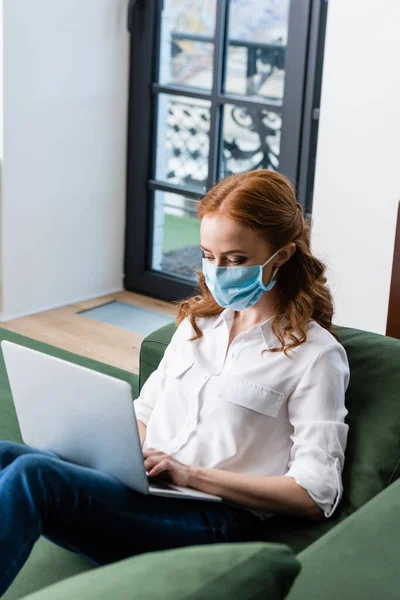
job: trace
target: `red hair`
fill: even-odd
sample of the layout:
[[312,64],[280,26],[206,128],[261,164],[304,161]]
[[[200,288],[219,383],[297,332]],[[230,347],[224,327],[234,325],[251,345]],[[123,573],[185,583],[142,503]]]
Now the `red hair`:
[[[289,180],[279,173],[268,170],[256,170],[236,175],[232,175],[217,184],[198,204],[198,217],[220,213],[262,234],[275,251],[292,242],[296,243],[296,250],[292,257],[280,268],[276,286],[278,291],[278,308],[273,321],[273,330],[281,345],[269,351],[287,351],[298,346],[306,341],[308,322],[313,319],[334,336],[332,327],[333,305],[331,294],[326,284],[325,265],[312,254],[310,247],[311,226],[304,216],[301,207],[297,202],[294,189]],[[192,340],[202,338],[202,333],[196,322],[196,317],[214,317],[224,310],[214,299],[207,287],[203,273],[197,272],[199,279],[200,294],[181,301],[177,320],[178,324],[184,319],[188,318],[197,334]]]

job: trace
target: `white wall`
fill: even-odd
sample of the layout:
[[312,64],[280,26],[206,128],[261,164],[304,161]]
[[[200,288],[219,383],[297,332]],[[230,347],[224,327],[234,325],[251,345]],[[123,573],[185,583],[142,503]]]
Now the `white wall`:
[[2,319],[5,320],[122,289],[125,215],[125,186],[129,45],[126,23],[127,0],[4,0],[4,160],[2,170],[1,254],[2,258]]
[[400,198],[400,85],[399,68],[400,46],[400,0],[333,0],[329,5],[314,200],[313,218],[314,224],[313,250],[330,264],[329,281],[334,293],[336,304],[335,323],[385,334],[393,253],[397,205]]

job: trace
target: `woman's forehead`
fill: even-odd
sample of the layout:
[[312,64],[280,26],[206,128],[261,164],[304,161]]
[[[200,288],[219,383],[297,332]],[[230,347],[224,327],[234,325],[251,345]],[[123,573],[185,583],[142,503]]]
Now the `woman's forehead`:
[[239,248],[246,250],[251,250],[260,245],[263,241],[267,246],[266,242],[259,233],[248,227],[241,224],[226,216],[218,214],[218,215],[207,216],[203,217],[200,230],[201,238],[201,245],[211,250],[216,249],[222,252],[228,249]]

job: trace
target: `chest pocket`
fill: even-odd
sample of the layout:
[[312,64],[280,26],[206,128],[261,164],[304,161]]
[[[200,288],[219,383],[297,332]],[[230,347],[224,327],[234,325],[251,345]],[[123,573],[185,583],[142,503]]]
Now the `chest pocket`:
[[280,409],[286,397],[284,393],[272,389],[266,386],[254,383],[250,381],[236,378],[230,378],[229,381],[224,381],[219,392],[219,398],[224,401],[229,402],[271,417],[277,417]]
[[194,363],[194,359],[190,356],[180,355],[176,355],[168,366],[165,371],[168,377],[171,377],[175,379],[179,379],[192,367]]

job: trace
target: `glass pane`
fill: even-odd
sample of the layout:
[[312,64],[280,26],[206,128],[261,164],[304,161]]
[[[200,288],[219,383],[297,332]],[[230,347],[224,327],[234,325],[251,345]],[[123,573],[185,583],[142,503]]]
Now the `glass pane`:
[[239,106],[226,103],[224,107],[223,132],[223,146],[220,179],[234,173],[238,173],[253,169],[265,168],[277,170],[279,163],[280,136],[282,123],[280,114],[266,109]]
[[159,82],[163,84],[173,84],[196,87],[210,90],[212,86],[212,77],[213,55],[214,46],[213,42],[215,26],[216,6],[216,0],[164,0],[162,15],[160,46],[160,61]]
[[154,205],[154,223],[152,257],[152,269],[168,274],[193,281],[197,281],[196,269],[201,271],[202,253],[200,246],[200,221],[197,216],[196,206],[198,202],[181,195],[156,190]]
[[160,94],[158,100],[158,119],[156,149],[156,178],[162,181],[166,181],[179,185],[188,185],[198,188],[200,192],[204,192],[208,171],[209,136],[210,122],[210,102],[202,100],[164,94]]
[[282,99],[284,90],[284,76],[285,52],[287,41],[289,8],[290,0],[231,0],[229,18],[229,40],[226,73],[225,92],[256,97]]

